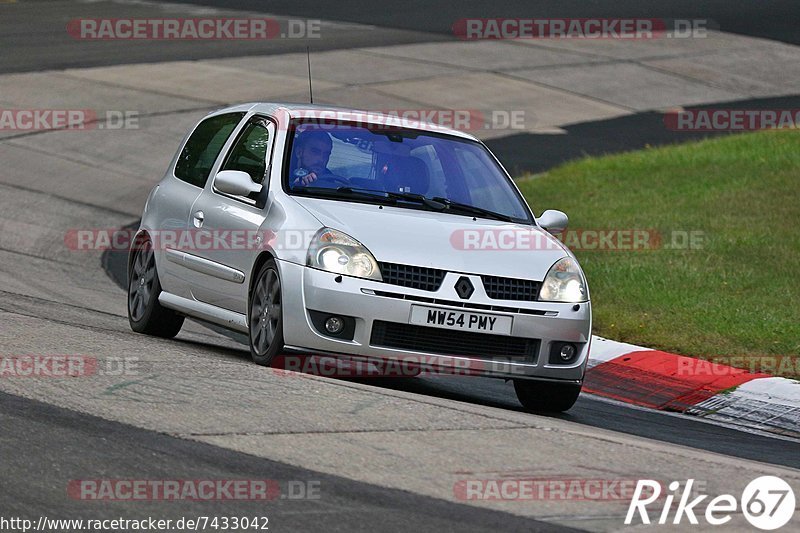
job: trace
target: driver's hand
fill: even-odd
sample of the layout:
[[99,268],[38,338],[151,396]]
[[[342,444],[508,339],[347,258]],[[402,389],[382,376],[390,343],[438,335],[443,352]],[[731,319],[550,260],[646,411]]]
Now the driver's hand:
[[304,176],[296,178],[292,183],[292,186],[297,186],[299,185],[306,186],[313,182],[317,180],[317,176],[315,172],[311,172]]

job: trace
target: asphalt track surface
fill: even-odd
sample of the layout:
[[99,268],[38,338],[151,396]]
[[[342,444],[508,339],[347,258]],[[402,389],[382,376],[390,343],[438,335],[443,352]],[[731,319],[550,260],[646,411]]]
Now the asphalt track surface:
[[[440,1],[384,2],[343,1],[339,2],[282,1],[265,3],[254,0],[208,0],[168,2],[77,2],[46,0],[22,0],[0,7],[12,15],[0,17],[0,49],[15,51],[0,55],[0,74],[86,67],[304,52],[307,46],[314,52],[339,49],[454,40],[451,29],[453,21],[466,17],[642,17],[676,19],[707,18],[723,31],[800,44],[795,22],[800,20],[800,1],[743,2],[724,1],[620,2],[597,2],[589,5],[579,0],[559,3],[511,1],[501,5],[473,0],[458,5]],[[656,112],[641,112],[629,116],[566,126],[567,135],[523,132],[488,140],[487,144],[512,173],[540,172],[566,161],[585,156],[632,150],[723,135],[728,133],[671,131],[663,127],[663,115]],[[70,21],[78,18],[179,16],[181,3],[196,16],[245,16],[249,13],[267,12],[276,16],[324,20],[322,39],[275,39],[267,41],[155,41],[113,41],[91,42],[74,39],[63,30]],[[800,108],[800,95],[739,100],[728,104],[733,107],[755,109]],[[211,13],[198,6],[207,6]]]
[[[315,531],[324,523],[326,531],[375,531],[375,521],[380,520],[382,529],[394,531],[411,530],[528,531],[576,531],[571,529],[507,514],[425,497],[322,474],[198,443],[178,439],[25,399],[0,393],[0,424],[3,429],[3,460],[0,464],[0,473],[5,481],[0,489],[3,516],[42,516],[61,519],[80,518],[104,519],[153,517],[176,520],[184,517],[211,516],[268,517],[272,531]],[[104,464],[113,465],[115,475],[123,479],[260,479],[277,481],[281,484],[283,497],[264,501],[180,502],[163,501],[145,502],[92,502],[88,508],[85,501],[64,499],[64,488],[72,480],[82,479],[86,472],[97,472]],[[319,488],[319,499],[293,499],[287,485],[291,480],[311,479]]]
[[[670,414],[647,409],[643,409],[589,395],[583,395],[574,407],[566,413],[552,416],[575,423],[606,429],[742,458],[800,469],[799,443],[794,440],[747,432],[700,420],[689,416]],[[357,380],[365,384],[419,394],[517,411],[524,411],[517,400],[511,384],[498,379],[467,377],[436,376],[412,378],[378,378]],[[103,267],[109,277],[122,288],[125,284],[126,269],[125,254],[106,252],[103,258]],[[211,325],[213,330],[237,340],[242,337]],[[138,227],[138,223],[126,227]]]
[[[220,478],[319,479],[327,489],[321,502],[277,500],[262,508],[252,503],[202,504],[157,502],[97,505],[91,508],[92,518],[157,515],[166,518],[192,515],[255,514],[266,509],[279,530],[374,530],[377,521],[384,530],[559,530],[557,525],[391,489],[308,470],[198,442],[193,442],[0,392],[0,443],[2,447],[0,501],[4,515],[47,515],[68,518],[87,514],[87,504],[63,498],[65,482],[93,472],[97,477],[162,478]],[[0,56],[0,73],[208,57],[221,57],[296,51],[297,43],[278,44],[266,50],[254,44],[188,44],[105,47],[77,53],[61,35],[42,30],[44,19],[61,25],[78,16],[112,16],[84,3],[26,1],[21,19],[0,18],[0,46],[16,52]],[[511,2],[501,11],[486,12],[485,2],[466,2],[454,7],[444,2],[392,3],[329,2],[316,5],[306,2],[272,2],[269,13],[344,21],[381,26],[380,31],[342,28],[320,45],[330,48],[444,40],[453,20],[467,16],[574,16],[608,16],[608,6],[589,13],[576,2],[558,3],[558,7],[528,2]],[[797,441],[744,432],[686,417],[643,410],[586,396],[568,413],[554,418],[571,424],[604,429],[764,463],[800,468]],[[715,20],[722,30],[796,42],[797,2],[736,3],[732,2],[614,2],[615,15],[681,18],[706,17]],[[370,380],[367,384],[390,390],[516,412],[521,410],[509,385],[497,380],[470,378],[419,378],[408,380]],[[591,138],[607,143],[608,132],[628,131],[636,120],[646,132],[649,117],[645,114],[596,124],[562,148],[564,159],[592,148]],[[23,312],[5,295],[1,309],[44,319],[52,318],[54,302],[31,300]],[[92,334],[126,325],[119,318],[86,313],[80,328]],[[497,141],[501,158],[503,148],[523,168],[538,168],[525,158],[526,139],[507,139]],[[195,349],[235,361],[246,357],[243,351],[200,342]],[[119,281],[122,270],[119,255],[96,265],[96,273]],[[265,9],[261,3],[235,0],[231,2],[194,2],[234,9]],[[540,136],[542,152],[558,152],[557,140]],[[563,158],[554,155],[552,160],[535,163],[545,169]],[[622,150],[642,140],[632,136],[629,143],[618,141]],[[139,6],[120,4],[135,16]]]

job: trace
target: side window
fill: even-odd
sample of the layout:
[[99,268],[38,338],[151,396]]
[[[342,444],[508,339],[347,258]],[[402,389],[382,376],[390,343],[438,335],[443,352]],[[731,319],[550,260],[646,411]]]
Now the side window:
[[221,170],[234,170],[246,172],[254,182],[263,183],[266,174],[273,129],[269,121],[259,118],[252,121],[245,127],[229,153]]
[[180,179],[198,187],[204,187],[212,168],[224,145],[231,133],[243,117],[245,113],[230,113],[209,118],[199,124],[186,143],[177,161],[175,169],[175,176]]

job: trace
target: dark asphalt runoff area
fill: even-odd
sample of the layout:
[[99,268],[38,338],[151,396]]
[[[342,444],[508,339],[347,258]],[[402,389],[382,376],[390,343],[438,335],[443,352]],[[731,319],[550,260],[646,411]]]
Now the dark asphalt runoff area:
[[[197,11],[190,7],[177,11],[172,8],[162,9],[157,2],[83,2],[48,0],[18,0],[14,3],[0,2],[0,49],[15,52],[0,54],[0,73],[25,72],[56,69],[80,68],[154,62],[177,61],[305,52],[308,45],[313,52],[348,48],[447,40],[447,36],[428,32],[389,28],[361,27],[351,24],[322,25],[319,38],[298,39],[240,40],[162,40],[156,41],[108,40],[88,41],[75,38],[66,29],[71,20],[86,18],[131,18],[210,17],[248,18],[259,13],[277,14],[271,11],[271,4],[256,1],[249,7],[220,1],[215,7],[220,11],[214,14]],[[335,20],[334,3],[320,3],[320,14],[307,18]]]
[[[466,18],[609,18],[616,17],[666,19],[706,19],[709,27],[727,32],[771,39],[800,45],[800,35],[797,30],[797,22],[800,18],[800,3],[793,0],[769,0],[757,2],[745,0],[600,0],[589,2],[582,0],[562,0],[555,2],[544,0],[507,0],[500,2],[488,2],[484,0],[464,0],[457,2],[438,0],[409,0],[400,2],[351,0],[342,0],[334,2],[322,2],[311,0],[273,0],[267,5],[270,13],[300,17],[331,19],[377,25],[384,27],[452,35],[452,26],[455,21]],[[175,0],[180,3],[189,3],[243,9],[263,9],[264,3],[256,0]]]
[[[708,21],[708,27],[728,32],[800,44],[797,22],[800,18],[800,2],[793,0],[742,1],[722,0],[705,1],[685,0],[632,0],[587,2],[583,0],[551,2],[540,0],[512,0],[501,2],[474,0],[451,2],[439,0],[409,0],[401,2],[350,0],[327,2],[304,0],[284,0],[265,2],[257,0],[172,0],[168,2],[74,2],[50,0],[15,0],[14,4],[0,1],[0,49],[15,52],[0,54],[0,73],[18,72],[125,64],[304,52],[309,45],[312,52],[347,48],[453,40],[452,25],[457,20],[470,17],[479,18],[575,18],[612,17],[680,19],[703,19]],[[366,27],[339,25],[324,29],[324,38],[300,39],[273,39],[265,41],[81,41],[70,36],[66,30],[69,21],[80,18],[136,18],[180,16],[172,7],[176,4],[213,7],[224,13],[267,13],[278,16],[337,21],[360,24]]]

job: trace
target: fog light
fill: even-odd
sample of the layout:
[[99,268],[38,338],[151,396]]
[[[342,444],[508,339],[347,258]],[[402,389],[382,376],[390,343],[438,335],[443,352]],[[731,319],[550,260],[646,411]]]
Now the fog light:
[[338,334],[343,330],[345,325],[345,321],[339,317],[333,316],[328,318],[325,322],[325,328],[328,333],[333,334]]
[[564,344],[561,348],[559,354],[560,358],[564,361],[568,361],[574,357],[576,353],[576,347],[572,344]]

